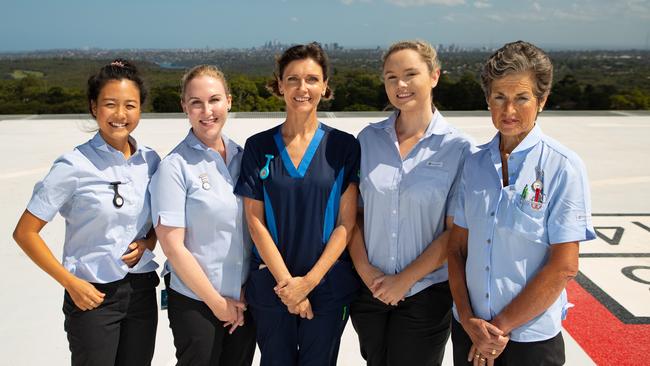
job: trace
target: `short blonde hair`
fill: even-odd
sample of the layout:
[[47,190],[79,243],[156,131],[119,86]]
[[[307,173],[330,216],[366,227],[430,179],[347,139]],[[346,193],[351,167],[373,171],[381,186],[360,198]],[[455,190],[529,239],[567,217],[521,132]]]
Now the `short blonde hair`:
[[200,76],[209,76],[219,80],[223,83],[226,94],[229,95],[230,93],[230,89],[228,83],[224,74],[219,68],[213,65],[203,64],[193,67],[184,74],[181,80],[181,99],[184,100],[185,98],[185,92],[188,84],[194,79]]
[[412,50],[416,51],[427,65],[430,72],[432,72],[440,69],[441,65],[438,59],[436,50],[427,42],[420,40],[409,40],[405,41],[400,41],[392,44],[382,57],[382,67],[384,67],[388,58],[394,53],[403,50]]

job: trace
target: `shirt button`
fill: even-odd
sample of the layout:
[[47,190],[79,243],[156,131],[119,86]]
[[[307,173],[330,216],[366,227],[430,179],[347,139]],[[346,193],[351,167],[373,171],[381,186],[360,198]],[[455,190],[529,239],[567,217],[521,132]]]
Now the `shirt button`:
[[485,295],[486,298],[489,298],[489,294],[487,292]]
[[392,237],[395,238],[397,236],[396,233],[392,233]]
[[495,212],[491,212],[490,215],[490,216],[494,216],[495,214]]
[[398,211],[394,210],[393,209],[392,214],[396,214],[397,212]]
[[489,271],[489,266],[486,266],[485,269],[487,271]]
[[487,239],[487,243],[490,244],[491,243],[491,239]]
[[395,257],[390,257],[390,258],[393,262],[395,259]]

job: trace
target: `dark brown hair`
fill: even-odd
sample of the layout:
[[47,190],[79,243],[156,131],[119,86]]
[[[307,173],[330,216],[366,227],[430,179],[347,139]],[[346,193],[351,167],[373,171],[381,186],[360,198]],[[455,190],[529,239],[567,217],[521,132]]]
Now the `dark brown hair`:
[[[318,42],[310,42],[312,43],[293,46],[284,51],[279,57],[276,57],[274,77],[272,80],[267,83],[267,89],[276,96],[281,97],[281,95],[279,88],[279,80],[281,80],[285,69],[292,61],[308,59],[312,59],[321,66],[324,81],[328,81],[329,69],[329,60],[324,50],[323,50]],[[322,99],[327,100],[333,97],[333,92],[328,84],[325,94]]]

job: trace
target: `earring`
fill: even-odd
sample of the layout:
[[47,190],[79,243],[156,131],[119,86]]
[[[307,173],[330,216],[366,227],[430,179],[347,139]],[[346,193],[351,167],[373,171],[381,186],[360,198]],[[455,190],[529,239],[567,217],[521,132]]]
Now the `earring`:
[[538,113],[541,113],[543,109],[544,108],[540,107],[539,106]]
[[490,107],[488,104],[487,109],[489,111],[490,111]]

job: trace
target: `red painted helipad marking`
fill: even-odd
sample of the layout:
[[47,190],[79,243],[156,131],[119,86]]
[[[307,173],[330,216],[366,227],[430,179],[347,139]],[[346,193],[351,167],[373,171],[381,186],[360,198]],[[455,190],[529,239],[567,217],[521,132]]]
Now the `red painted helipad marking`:
[[624,324],[617,318],[601,303],[575,281],[571,281],[567,287],[569,301],[575,304],[574,308],[570,309],[568,317],[563,325],[597,365],[615,365],[619,366],[632,365],[650,365],[650,324]]

